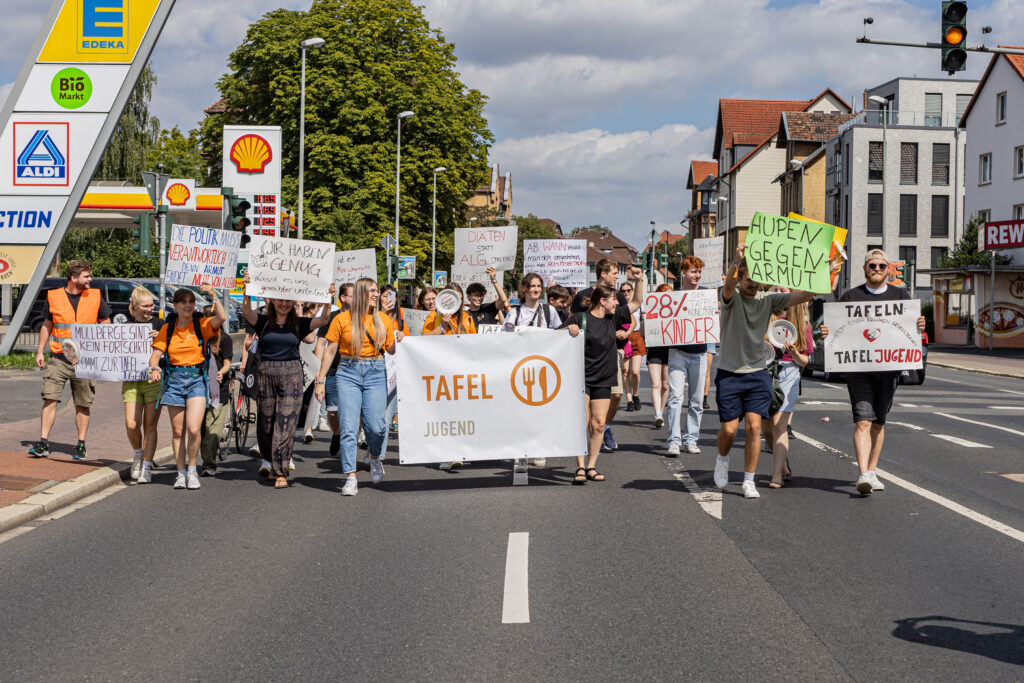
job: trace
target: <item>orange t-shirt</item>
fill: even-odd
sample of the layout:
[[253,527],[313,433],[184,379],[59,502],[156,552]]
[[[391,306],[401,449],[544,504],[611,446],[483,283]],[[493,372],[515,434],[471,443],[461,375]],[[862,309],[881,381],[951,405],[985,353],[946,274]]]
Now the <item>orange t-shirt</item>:
[[[423,335],[431,332],[442,324],[442,319],[440,314],[435,311],[429,314],[424,324],[423,331]],[[466,330],[465,334],[476,334],[477,330],[474,322],[471,316],[465,311],[460,311],[458,315],[462,317],[462,326]],[[457,334],[458,326],[458,320],[453,316],[450,325],[444,329],[444,334]]]
[[[183,328],[176,325],[171,337],[169,351],[166,343],[168,323],[164,323],[152,343],[152,348],[163,352],[167,350],[170,364],[176,366],[185,366],[202,364],[204,360],[201,348],[195,334],[193,321],[190,320]],[[200,327],[204,340],[208,340],[220,332],[212,327],[213,319],[205,316],[201,321]]]
[[[351,311],[345,311],[335,317],[326,335],[327,340],[338,344],[338,355],[351,357],[352,322]],[[382,349],[371,344],[371,338],[374,334],[375,329],[372,316],[367,314],[363,320],[364,332],[359,358],[373,358],[382,354]],[[379,315],[385,330],[385,335],[382,347],[388,346],[394,341],[396,328],[393,319],[387,315]],[[369,332],[369,338],[365,332]]]

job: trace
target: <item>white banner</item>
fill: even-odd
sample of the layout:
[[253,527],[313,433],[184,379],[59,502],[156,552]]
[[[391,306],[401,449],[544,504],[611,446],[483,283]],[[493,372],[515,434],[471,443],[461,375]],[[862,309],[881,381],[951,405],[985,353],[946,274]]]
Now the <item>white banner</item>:
[[321,365],[320,360],[316,358],[315,351],[317,342],[307,343],[303,341],[299,344],[300,358],[303,374],[303,392],[313,383]]
[[147,324],[99,324],[72,325],[72,340],[78,344],[81,352],[80,359],[74,368],[79,379],[106,381],[138,381],[148,379],[149,360],[152,352],[150,334],[153,328]]
[[692,290],[688,291],[673,291],[646,294],[643,304],[645,327],[645,342],[648,347],[718,343],[720,339],[720,323],[718,311],[718,299],[716,290]]
[[552,280],[565,287],[586,288],[588,272],[587,261],[587,241],[580,239],[548,239],[544,240],[523,240],[524,258],[523,273],[535,273],[543,277],[545,289]]
[[402,313],[403,319],[409,329],[410,335],[422,336],[422,332],[426,319],[429,315],[430,311],[422,311],[414,309],[403,308]]
[[361,278],[369,278],[376,281],[378,277],[377,270],[376,250],[372,248],[335,252],[335,269],[334,280],[339,293],[342,284],[349,283],[354,283]]
[[[460,270],[457,265],[453,265],[450,280],[450,282],[458,284],[465,292],[468,286],[473,283],[479,283],[484,286],[486,291],[482,303],[485,304],[495,302],[497,297],[494,287],[485,271],[474,271],[463,269]],[[504,271],[498,268],[496,276],[499,283],[503,282]]]
[[520,326],[510,329],[506,329],[504,325],[496,324],[482,324],[477,327],[477,334],[490,334],[503,333],[526,334],[555,332],[560,331],[557,329],[527,326]]
[[333,280],[335,247],[334,243],[261,236],[253,236],[249,246],[249,268],[250,282],[245,292],[253,297],[292,300],[320,303],[331,303],[329,288]]
[[824,303],[824,324],[830,329],[824,345],[825,371],[838,373],[897,371],[923,368],[921,335],[917,328],[917,320],[921,314],[920,301],[916,299],[875,303],[861,302]]
[[453,281],[455,271],[461,272],[484,273],[489,266],[499,271],[514,269],[518,242],[518,226],[495,226],[490,227],[457,228],[454,232],[455,263],[453,267]]
[[398,344],[398,394],[402,428],[399,433],[401,464],[418,464],[460,460],[468,461],[510,459],[525,457],[568,457],[586,454],[583,352],[583,337],[561,333],[541,338],[516,334],[411,337]]
[[694,238],[694,256],[698,258],[704,263],[699,284],[703,287],[717,288],[722,286],[724,281],[724,237]]
[[203,227],[172,224],[165,278],[166,283],[194,286],[208,282],[218,289],[230,289],[234,287],[242,233]]

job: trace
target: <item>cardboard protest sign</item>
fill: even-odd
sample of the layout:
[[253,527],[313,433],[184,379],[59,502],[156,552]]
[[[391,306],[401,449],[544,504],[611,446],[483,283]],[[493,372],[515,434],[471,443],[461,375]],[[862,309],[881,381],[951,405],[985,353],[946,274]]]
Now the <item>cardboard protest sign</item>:
[[369,278],[377,281],[377,269],[376,250],[372,248],[335,252],[335,265],[334,280],[336,287],[340,292],[341,285],[347,283],[354,283],[361,278]]
[[211,228],[174,224],[172,228],[166,268],[165,283],[195,286],[208,282],[218,289],[230,289],[234,288],[242,233]]
[[455,249],[455,262],[452,272],[484,273],[489,266],[499,271],[514,269],[517,251],[518,227],[514,226],[504,226],[463,228],[455,229],[454,245]]
[[147,380],[149,363],[152,351],[150,334],[153,328],[148,324],[99,324],[79,325],[72,325],[72,339],[80,348],[80,358],[75,367],[76,375],[80,379],[107,381],[134,381]]
[[547,239],[543,240],[523,240],[524,260],[523,273],[537,273],[543,279],[545,288],[552,279],[564,287],[583,288],[587,287],[587,241],[580,239]]
[[724,279],[724,237],[694,238],[694,256],[698,258],[704,263],[699,284],[703,287],[717,288],[722,286]]
[[917,329],[917,320],[921,314],[920,300],[897,301],[824,303],[824,323],[829,329],[829,335],[824,339],[825,371],[839,373],[893,371],[919,369],[923,367],[921,334]]
[[715,289],[705,290],[673,291],[647,294],[643,300],[645,343],[649,347],[671,346],[675,345],[716,343],[720,342],[720,321],[718,311],[718,295]]
[[418,336],[422,335],[422,331],[426,320],[430,312],[413,309],[403,308],[402,313],[403,319],[408,327],[410,334]]
[[335,248],[333,243],[263,236],[254,236],[250,243],[250,258],[248,272],[251,277],[245,292],[252,297],[283,299],[320,303],[331,303],[329,288],[334,276]]
[[[485,271],[459,270],[458,266],[453,264],[450,282],[460,285],[464,292],[469,285],[475,282],[483,285],[486,291],[482,303],[486,304],[495,301],[497,297],[494,287]],[[499,283],[503,281],[504,271],[498,269],[496,276]]]
[[[829,255],[830,260],[840,259],[845,262],[847,259],[844,247],[848,233],[848,229],[834,226],[834,230],[833,243]],[[794,212],[790,212],[786,215],[791,218],[829,225],[826,223],[808,218]],[[839,275],[839,271],[835,271],[831,276],[830,281],[833,288],[834,288]]]
[[831,291],[829,258],[835,231],[834,226],[756,212],[747,230],[745,259],[751,279],[761,283],[817,293],[827,293]]

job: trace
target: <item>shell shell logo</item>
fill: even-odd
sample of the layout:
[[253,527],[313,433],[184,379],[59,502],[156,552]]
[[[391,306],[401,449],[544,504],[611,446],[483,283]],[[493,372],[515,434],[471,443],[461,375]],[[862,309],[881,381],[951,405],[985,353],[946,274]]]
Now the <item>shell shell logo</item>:
[[184,206],[191,196],[189,189],[183,183],[175,183],[169,187],[166,193],[167,198],[171,206]]
[[236,166],[238,172],[252,174],[263,173],[267,164],[273,159],[271,145],[262,137],[255,134],[247,134],[237,139],[231,149],[229,158]]

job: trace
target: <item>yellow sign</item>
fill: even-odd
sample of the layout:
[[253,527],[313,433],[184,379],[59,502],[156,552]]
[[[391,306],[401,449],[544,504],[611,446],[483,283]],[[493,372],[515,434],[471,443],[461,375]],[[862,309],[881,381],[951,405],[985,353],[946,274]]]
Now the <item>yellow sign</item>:
[[0,284],[25,284],[29,282],[40,259],[45,245],[0,245]]
[[38,62],[83,63],[131,63],[134,59],[161,0],[66,0],[53,26],[39,57]]

